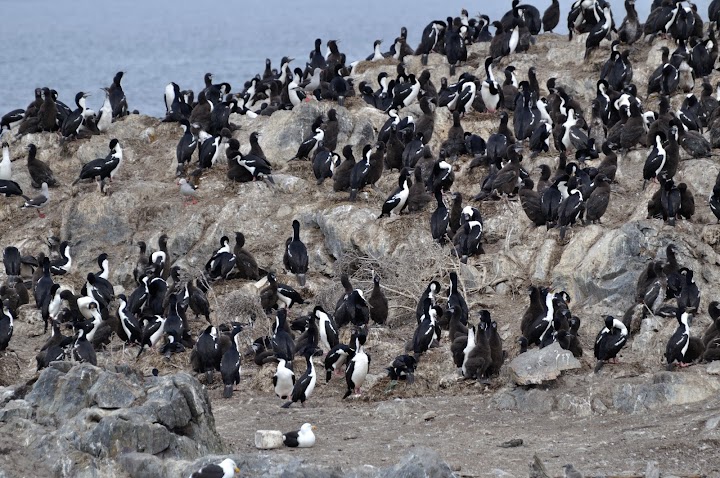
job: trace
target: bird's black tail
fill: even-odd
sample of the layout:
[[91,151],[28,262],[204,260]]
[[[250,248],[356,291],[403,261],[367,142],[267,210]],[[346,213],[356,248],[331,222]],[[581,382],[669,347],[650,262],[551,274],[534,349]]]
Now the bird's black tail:
[[233,385],[231,384],[224,386],[223,397],[226,398],[231,398],[233,394]]
[[602,360],[598,360],[594,369],[594,373],[598,373],[602,368],[604,364],[604,361]]

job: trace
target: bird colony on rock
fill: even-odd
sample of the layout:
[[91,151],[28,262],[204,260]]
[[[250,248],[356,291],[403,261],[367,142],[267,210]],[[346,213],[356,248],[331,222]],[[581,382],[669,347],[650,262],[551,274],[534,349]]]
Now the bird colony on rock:
[[[618,28],[606,0],[575,1],[567,15],[569,39],[585,34],[585,62],[602,61],[595,77],[596,97],[584,105],[551,76],[542,88],[533,66],[519,82],[513,64],[500,71],[498,65],[531,51],[541,28],[550,33],[560,22],[560,9],[557,0],[543,13],[516,0],[500,20],[462,15],[428,23],[415,50],[408,45],[406,28],[385,53],[378,39],[365,62],[397,62],[396,71],[379,73],[376,90],[367,80],[355,85],[357,62],[351,64],[332,39],[325,56],[318,38],[303,68],[290,69],[291,58],[283,58],[277,71],[267,59],[264,72],[246,82],[240,92],[206,74],[199,95],[172,82],[165,88],[166,122],[177,123],[182,129],[175,152],[177,185],[186,206],[202,197],[200,179],[223,166],[230,182],[263,181],[271,194],[276,185],[272,174],[281,160],[265,156],[258,131],[241,132],[250,145],[243,154],[232,115],[265,116],[312,101],[338,105],[315,118],[291,161],[312,173],[320,189],[331,179],[336,201],[364,202],[362,191],[398,171],[396,185],[384,202],[373,203],[380,225],[409,218],[429,223],[431,236],[448,255],[468,265],[485,252],[487,201],[518,200],[531,226],[557,230],[560,243],[580,224],[599,224],[611,206],[619,164],[634,149],[647,157],[636,185],[656,189],[648,204],[648,218],[660,218],[670,226],[694,218],[694,193],[677,176],[681,155],[705,159],[720,145],[720,106],[712,83],[718,50],[715,29],[720,23],[720,1],[711,2],[707,29],[693,3],[656,1],[644,25],[639,22],[633,0],[625,1],[626,16]],[[326,384],[335,376],[345,374],[345,398],[361,392],[371,368],[371,322],[383,326],[391,316],[381,277],[374,273],[371,293],[355,288],[346,274],[339,278],[344,290],[331,311],[305,298],[315,265],[302,238],[301,219],[288,226],[282,264],[297,286],[281,283],[280,272],[259,266],[243,233],[235,233],[235,245],[224,235],[199,275],[175,266],[163,234],[154,253],[141,241],[134,271],[134,291],[116,296],[110,274],[111,253],[98,256],[98,270],[72,261],[73,243],[49,237],[49,252],[22,251],[10,244],[4,250],[6,281],[1,290],[0,351],[8,348],[18,308],[33,301],[51,335],[36,357],[38,370],[59,359],[97,363],[97,355],[116,337],[142,355],[148,348],[161,355],[187,354],[193,370],[211,382],[219,370],[227,399],[241,383],[242,332],[251,329],[255,318],[228,323],[212,314],[207,296],[211,283],[251,281],[258,287],[257,300],[274,323],[267,336],[253,329],[252,359],[256,365],[275,364],[272,387],[285,408],[311,399],[323,367]],[[453,271],[447,285],[433,279],[417,301],[415,330],[386,369],[392,390],[401,380],[411,387],[434,348],[448,346],[455,367],[463,378],[487,382],[498,375],[508,354],[489,309],[470,310]],[[715,300],[707,308],[714,321],[701,338],[691,334],[692,318],[700,310],[700,293],[691,269],[680,265],[670,244],[664,261],[652,261],[638,279],[636,299],[646,314],[674,317],[679,325],[665,347],[667,367],[720,358],[720,308]],[[1,127],[18,136],[55,131],[63,144],[104,133],[129,113],[120,71],[105,92],[105,102],[97,114],[85,107],[86,92],[76,94],[77,109],[71,111],[51,88],[37,88],[32,104],[2,116]],[[9,144],[3,142],[0,166],[0,194],[24,196],[23,208],[52,209],[50,190],[68,182],[96,181],[103,192],[123,165],[123,148],[117,138],[109,140],[107,156],[83,164],[77,178],[56,178],[49,164],[37,159],[37,147],[28,144],[27,166],[37,197],[26,197],[12,174]],[[570,295],[538,283],[529,287],[529,304],[518,328],[520,351],[557,343],[577,357],[584,353],[579,340],[581,319],[570,311]],[[616,360],[633,334],[630,310],[620,320],[612,316],[582,318],[597,335],[594,343],[595,371]],[[375,138],[363,145],[343,144],[337,139],[346,106],[375,108],[388,116]],[[659,35],[675,42],[674,52],[663,46],[662,62],[649,77],[644,99],[633,82],[630,44],[653,41]],[[452,185],[477,167],[485,172],[471,206]],[[489,136],[466,130],[463,122],[474,113],[498,122]],[[434,56],[444,56],[450,68],[437,89],[425,64]],[[306,447],[315,444],[312,426],[283,435],[287,446]],[[192,476],[232,476],[237,467],[229,460],[201,469]],[[720,220],[720,175],[708,200],[711,211]],[[85,284],[77,294],[63,279],[87,271]],[[547,158],[534,181],[523,159]],[[473,59],[467,49],[476,43],[489,43],[485,59]],[[438,142],[437,118],[442,115],[453,124]],[[411,73],[405,59],[420,56],[420,69]],[[416,103],[422,114],[415,118],[403,112]],[[208,322],[194,338],[192,321]],[[702,89],[699,98],[694,94],[696,80]],[[292,309],[304,311],[291,321]],[[302,358],[301,370],[296,370],[295,358]]]

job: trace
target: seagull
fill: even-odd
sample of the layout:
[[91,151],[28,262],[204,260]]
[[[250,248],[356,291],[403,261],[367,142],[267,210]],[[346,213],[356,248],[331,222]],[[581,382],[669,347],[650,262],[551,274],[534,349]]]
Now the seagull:
[[196,188],[192,185],[184,178],[179,180],[178,184],[180,187],[180,192],[182,196],[184,201],[189,200],[185,198],[191,198],[192,205],[198,203],[197,198],[198,194]]
[[49,195],[48,184],[44,181],[41,186],[41,193],[37,196],[31,199],[26,196],[22,196],[26,199],[25,203],[21,207],[22,209],[29,208],[34,208],[38,210],[38,214],[40,218],[45,218],[44,214],[40,212],[40,208],[44,207],[48,203],[49,199]]
[[210,464],[204,466],[190,476],[190,478],[233,478],[235,474],[240,472],[235,462],[232,459],[228,458],[217,464]]

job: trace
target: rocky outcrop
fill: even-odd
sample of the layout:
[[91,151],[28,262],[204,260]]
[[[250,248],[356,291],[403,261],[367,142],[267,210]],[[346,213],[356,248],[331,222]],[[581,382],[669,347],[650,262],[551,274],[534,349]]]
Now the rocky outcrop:
[[42,476],[117,476],[114,470],[114,461],[121,455],[136,452],[145,453],[158,459],[194,459],[205,455],[224,451],[221,440],[215,430],[214,420],[206,391],[196,379],[185,373],[156,377],[144,377],[122,365],[112,369],[103,369],[87,364],[74,365],[63,362],[55,362],[42,372],[27,394],[8,401],[0,411],[0,430],[31,449],[36,459],[47,465],[51,474]]
[[621,383],[615,386],[613,394],[613,407],[623,413],[638,413],[647,412],[662,408],[666,408],[673,405],[683,405],[702,401],[716,394],[720,386],[720,382],[716,379],[698,375],[680,374],[669,372],[660,372],[653,375],[650,380],[642,383]]
[[208,456],[191,463],[172,460],[163,461],[151,455],[138,453],[130,453],[120,457],[120,466],[132,478],[155,478],[161,476],[187,476],[208,463],[217,463],[228,457],[233,459],[241,471],[241,476],[251,478],[276,478],[299,477],[336,478],[452,478],[456,476],[445,461],[432,449],[419,447],[401,458],[397,465],[381,468],[366,466],[351,468],[343,468],[326,464],[306,463],[301,460],[279,455],[262,455],[236,454],[225,456]]

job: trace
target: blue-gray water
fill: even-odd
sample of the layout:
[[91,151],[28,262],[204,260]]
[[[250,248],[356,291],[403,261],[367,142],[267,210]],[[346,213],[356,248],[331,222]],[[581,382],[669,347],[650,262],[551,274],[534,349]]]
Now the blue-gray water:
[[[0,115],[14,108],[23,108],[32,100],[34,87],[48,86],[57,90],[62,100],[74,109],[74,96],[79,91],[92,92],[87,104],[97,110],[104,95],[98,88],[110,85],[115,72],[126,71],[123,84],[130,108],[155,116],[164,116],[163,90],[166,84],[174,80],[184,89],[200,90],[205,72],[212,72],[216,82],[227,81],[238,91],[246,80],[263,70],[265,58],[270,58],[276,67],[283,56],[294,57],[293,67],[302,66],[316,38],[340,40],[340,48],[351,61],[364,58],[372,52],[372,41],[383,38],[387,49],[404,25],[408,28],[410,45],[414,48],[419,41],[422,30],[429,21],[458,15],[464,6],[472,16],[481,12],[497,20],[510,8],[511,0],[484,2],[461,0],[393,0],[389,1],[289,0],[242,2],[201,2],[185,0],[72,0],[0,0],[0,13],[4,20],[0,35]],[[625,14],[622,0],[611,0],[614,17],[618,26]],[[639,17],[645,20],[650,0],[637,2]],[[702,16],[706,19],[709,0],[701,0],[696,3]],[[542,13],[551,1],[530,0]],[[561,0],[561,17],[566,17],[570,0]],[[561,19],[559,33],[566,22]]]

